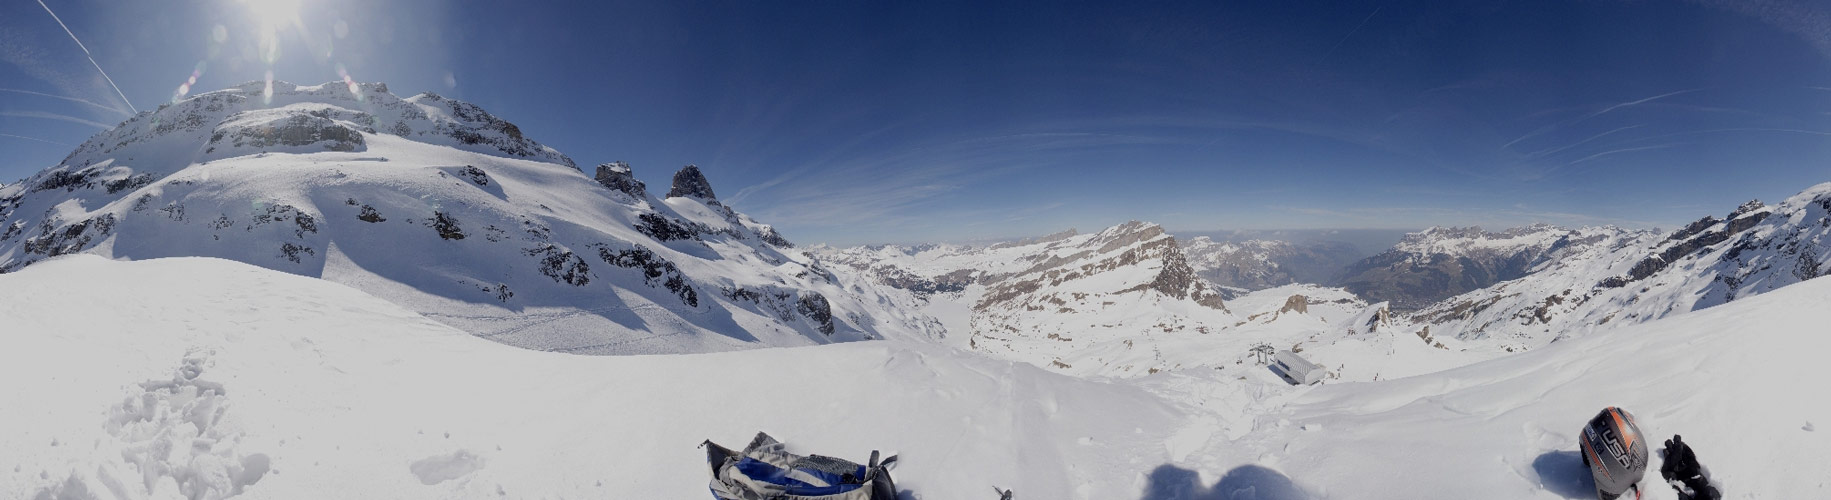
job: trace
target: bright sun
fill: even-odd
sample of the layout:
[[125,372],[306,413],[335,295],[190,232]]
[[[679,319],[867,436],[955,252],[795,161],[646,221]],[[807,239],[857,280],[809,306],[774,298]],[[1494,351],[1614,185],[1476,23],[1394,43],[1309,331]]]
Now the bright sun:
[[296,24],[298,20],[301,0],[242,0],[243,4],[249,8],[254,20],[264,35],[269,35],[286,27]]

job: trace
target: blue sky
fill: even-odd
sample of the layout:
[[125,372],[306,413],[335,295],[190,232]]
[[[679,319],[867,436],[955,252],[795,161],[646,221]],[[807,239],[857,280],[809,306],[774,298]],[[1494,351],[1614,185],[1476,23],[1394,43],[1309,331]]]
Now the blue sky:
[[1667,227],[1759,197],[1772,203],[1831,176],[1831,4],[1787,1],[1151,2],[470,2],[303,0],[284,2],[44,0],[0,5],[0,179],[14,180],[56,163],[76,144],[138,110],[168,102],[195,73],[195,93],[262,78],[266,71],[292,82],[383,81],[402,97],[428,90],[479,104],[586,165],[625,159],[650,186],[665,186],[675,168],[695,162],[730,205],[780,227],[793,241],[843,244],[985,239],[1148,219],[1175,229],[1390,228],[1478,224],[1492,228],[1536,222]]

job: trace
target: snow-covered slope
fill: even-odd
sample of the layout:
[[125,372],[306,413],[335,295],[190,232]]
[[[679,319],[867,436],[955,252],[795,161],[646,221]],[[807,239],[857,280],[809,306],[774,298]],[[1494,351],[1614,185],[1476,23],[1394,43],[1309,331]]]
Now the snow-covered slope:
[[1369,380],[1426,373],[1494,356],[1500,349],[1474,349],[1452,340],[1445,341],[1397,327],[1370,328],[1367,319],[1385,305],[1371,306],[1343,289],[1311,285],[1287,285],[1242,293],[1224,306],[1216,290],[1197,277],[1174,238],[1154,224],[1131,222],[1090,234],[1066,233],[984,247],[950,245],[861,247],[841,250],[819,248],[821,258],[862,271],[884,284],[915,291],[926,300],[922,312],[939,318],[950,332],[949,345],[1081,376],[1140,377],[1167,370],[1236,367],[1248,363],[1255,344],[1298,350],[1329,367],[1331,380]]
[[1831,257],[1831,183],[1816,185],[1771,208],[1754,201],[1740,206],[1724,218],[1706,217],[1669,234],[1632,234],[1625,238],[1611,237],[1557,256],[1531,275],[1441,301],[1410,316],[1410,322],[1430,326],[1437,335],[1470,339],[1491,338],[1532,346],[1612,328],[1621,323],[1637,323],[1722,304],[1739,298],[1767,292],[1824,274]]
[[1625,240],[1649,236],[1650,232],[1634,231],[1611,227],[1588,227],[1572,230],[1543,223],[1497,232],[1485,232],[1478,227],[1458,228],[1435,227],[1407,235],[1391,249],[1350,266],[1340,284],[1367,300],[1391,302],[1395,309],[1408,311],[1422,308],[1443,299],[1528,275],[1572,253],[1582,252],[1592,245],[1610,246]]
[[936,314],[953,318],[948,326],[956,345],[1010,359],[1020,360],[1075,374],[1134,376],[1169,368],[1176,364],[1157,354],[1159,338],[1181,343],[1236,323],[1217,292],[1193,274],[1174,238],[1157,225],[1133,221],[1090,234],[1067,233],[980,248],[955,246],[905,247],[868,247],[826,251],[827,258],[871,274],[884,283],[923,292],[932,305],[943,302],[941,309],[966,312]]
[[[1681,433],[1731,498],[1821,498],[1831,494],[1820,457],[1831,450],[1824,422],[1831,417],[1831,399],[1817,396],[1813,389],[1829,382],[1817,359],[1831,344],[1822,327],[1831,319],[1831,280],[1814,280],[1725,306],[1628,327],[1534,351],[1433,374],[1378,383],[1325,384],[1260,417],[1253,432],[1191,453],[1190,469],[1223,471],[1246,463],[1279,469],[1317,498],[1593,498],[1593,486],[1577,452],[1576,438],[1584,421],[1605,406],[1620,406],[1635,414],[1644,433],[1659,441]],[[1644,492],[1647,499],[1674,499],[1674,492],[1658,482],[1659,456],[1655,453]],[[1159,381],[1167,387],[1203,387],[1206,382],[1171,378]]]
[[1177,428],[1181,413],[1143,389],[1054,375],[1026,364],[997,361],[927,343],[889,341],[695,355],[602,357],[531,351],[483,341],[349,287],[218,259],[182,258],[119,262],[78,254],[0,276],[0,424],[0,498],[217,498],[239,492],[246,498],[704,498],[708,477],[701,440],[740,445],[761,429],[783,439],[796,450],[863,460],[873,448],[904,456],[895,474],[899,485],[925,499],[984,498],[994,485],[1021,491],[1024,498],[1129,498],[1136,492],[1137,470],[1170,460],[1163,443]]
[[[523,350],[480,340],[348,287],[221,260],[189,258],[118,262],[78,254],[0,277],[0,420],[0,496],[34,498],[212,498],[231,491],[248,498],[697,498],[706,494],[702,438],[735,444],[760,429],[785,439],[793,451],[861,458],[870,448],[901,454],[897,483],[914,499],[991,498],[990,486],[1015,489],[1018,498],[1106,499],[1307,498],[1400,499],[1427,498],[1547,499],[1592,496],[1575,441],[1581,425],[1603,405],[1626,407],[1653,438],[1682,433],[1731,498],[1820,498],[1831,494],[1820,460],[1831,452],[1831,400],[1797,390],[1831,383],[1816,361],[1831,345],[1821,326],[1831,321],[1831,280],[1816,279],[1717,307],[1446,371],[1397,380],[1292,387],[1252,363],[1163,372],[1125,381],[1094,382],[926,343],[877,342],[676,356],[592,357]],[[756,380],[797,381],[799,390],[756,390]],[[1644,489],[1648,500],[1675,498],[1653,478]]]
[[219,257],[352,285],[479,336],[530,348],[601,354],[693,352],[890,337],[924,338],[941,332],[932,319],[909,313],[912,295],[847,273],[833,273],[772,229],[718,202],[703,174],[690,166],[679,171],[667,198],[652,197],[624,164],[605,164],[588,177],[565,156],[524,136],[517,127],[472,105],[427,93],[400,100],[380,84],[300,86],[277,82],[206,93],[141,114],[85,143],[60,164],[0,191],[0,272],[16,271],[48,257],[79,252],[131,259],[183,256]]

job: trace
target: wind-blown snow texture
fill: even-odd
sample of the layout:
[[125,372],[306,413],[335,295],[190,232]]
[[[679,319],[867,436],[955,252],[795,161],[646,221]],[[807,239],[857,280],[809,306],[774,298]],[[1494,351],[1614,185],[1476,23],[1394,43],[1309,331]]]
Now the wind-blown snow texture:
[[259,84],[199,95],[137,116],[83,144],[59,165],[0,190],[0,272],[16,271],[49,257],[76,252],[131,259],[183,256],[219,257],[355,286],[479,336],[527,348],[601,354],[699,352],[891,337],[916,338],[942,334],[933,319],[904,313],[910,294],[828,269],[770,228],[722,204],[703,185],[689,197],[652,198],[628,177],[628,165],[608,165],[589,178],[565,156],[524,136],[516,126],[469,104],[428,93],[400,100],[380,84],[298,86],[275,81],[270,92]]
[[[878,342],[690,355],[599,357],[532,351],[486,342],[345,286],[221,260],[190,258],[119,262],[79,254],[0,276],[0,380],[0,419],[12,430],[0,438],[0,492],[35,498],[213,498],[240,491],[245,498],[697,498],[706,494],[701,439],[741,441],[758,429],[786,438],[795,451],[861,458],[871,448],[902,455],[897,481],[915,499],[987,498],[990,485],[1016,489],[1020,498],[1108,499],[1231,498],[1251,492],[1262,498],[1582,498],[1591,494],[1575,439],[1584,420],[1606,404],[1629,408],[1652,437],[1683,433],[1733,498],[1818,498],[1829,494],[1820,463],[1831,447],[1822,427],[1831,417],[1831,400],[1785,388],[1824,385],[1816,359],[1831,346],[1821,327],[1831,320],[1831,280],[1814,280],[1726,305],[1447,371],[1391,381],[1292,387],[1255,364],[1167,371],[1126,381],[1091,381],[926,343]],[[762,381],[797,381],[819,390],[756,390]],[[1649,481],[1647,499],[1673,499],[1671,490]]]

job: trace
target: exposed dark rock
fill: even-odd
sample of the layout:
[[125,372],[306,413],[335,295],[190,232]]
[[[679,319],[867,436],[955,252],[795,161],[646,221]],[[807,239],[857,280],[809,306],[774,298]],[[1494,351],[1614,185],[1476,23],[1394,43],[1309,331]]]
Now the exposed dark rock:
[[679,298],[690,307],[698,307],[697,292],[685,279],[675,264],[655,254],[651,251],[639,245],[632,248],[614,250],[605,245],[598,245],[598,255],[603,261],[611,265],[624,268],[639,268],[643,271],[645,282],[651,286],[663,286]]
[[[1675,232],[1667,238],[1668,245],[1658,253],[1645,257],[1633,266],[1625,277],[1612,277],[1599,281],[1596,286],[1604,288],[1618,288],[1653,275],[1663,270],[1671,264],[1702,249],[1722,243],[1754,226],[1767,218],[1773,212],[1761,210],[1766,206],[1757,200],[1740,205],[1726,220],[1708,216],[1698,220]],[[1728,250],[1721,258],[1726,261],[1733,260],[1747,249],[1738,245]]]
[[116,221],[112,214],[105,214],[99,217],[85,220],[59,228],[54,220],[47,220],[40,224],[39,236],[27,238],[22,246],[26,253],[40,254],[48,257],[74,253],[84,250],[93,242],[104,238],[111,233]]
[[829,302],[824,296],[816,292],[802,290],[797,301],[796,312],[818,324],[817,328],[821,333],[831,336],[835,330]]
[[459,170],[458,174],[479,186],[486,186],[490,183],[487,174],[482,170],[474,166],[467,165]]
[[1308,297],[1300,294],[1296,294],[1289,297],[1280,310],[1280,313],[1290,312],[1294,312],[1302,314],[1307,314]]
[[458,123],[440,123],[433,132],[446,135],[465,145],[479,145],[492,147],[502,152],[515,156],[554,160],[576,169],[577,165],[572,159],[549,148],[544,147],[525,137],[518,126],[497,117],[470,103],[444,97],[427,91],[415,97],[420,103],[447,108]]
[[310,247],[298,245],[290,242],[282,243],[280,248],[281,256],[294,263],[300,263],[301,259],[300,254],[315,255],[315,251]]
[[685,224],[654,212],[648,212],[638,216],[639,222],[633,227],[638,231],[660,241],[668,241],[694,239],[697,237],[697,232]]
[[666,197],[696,197],[708,200],[716,199],[709,182],[695,165],[686,165],[673,176],[671,188]]
[[978,271],[970,269],[961,269],[931,278],[926,278],[889,265],[882,265],[868,270],[881,282],[892,287],[908,290],[923,295],[938,293],[954,293],[962,291],[975,282],[979,275]]
[[371,206],[365,204],[360,207],[360,211],[357,218],[362,221],[372,223],[378,223],[388,220],[379,215],[378,211]]
[[571,252],[551,244],[547,244],[539,247],[523,250],[527,255],[541,257],[539,268],[541,273],[558,282],[578,286],[584,286],[590,281],[588,264]]
[[794,321],[797,316],[807,318],[814,322],[817,330],[824,334],[831,335],[835,330],[829,303],[825,297],[819,293],[805,290],[792,290],[769,286],[758,289],[739,287],[720,288],[722,295],[731,300],[750,302],[774,313],[776,318],[784,322]]
[[105,181],[102,183],[108,194],[115,194],[122,191],[133,190],[151,184],[154,180],[154,176],[150,174],[139,174],[110,181]]
[[449,240],[462,240],[465,236],[460,227],[457,220],[444,212],[437,211],[432,222],[432,226],[438,233],[442,239]]
[[292,221],[296,227],[295,235],[302,239],[306,233],[317,233],[316,221],[314,217],[289,205],[281,204],[273,204],[266,207],[262,212],[255,215],[247,229],[251,231],[255,227],[273,223]]
[[366,144],[361,132],[329,118],[311,113],[294,113],[267,126],[236,127],[228,130],[218,129],[209,142],[212,147],[226,144],[241,147],[263,148],[277,146],[297,147],[321,144],[326,151],[355,151],[363,149]]
[[99,168],[87,167],[72,171],[67,169],[53,171],[46,174],[31,188],[31,192],[37,192],[58,189],[62,189],[66,191],[73,191],[79,188],[92,188],[94,179],[100,174]]
[[6,225],[3,231],[0,231],[0,242],[4,242],[21,233],[25,225],[25,221],[16,221]]
[[626,193],[637,200],[647,199],[646,187],[644,183],[634,178],[632,170],[626,162],[617,161],[599,165],[596,170],[594,177],[597,182],[606,187],[615,191]]
[[766,243],[781,248],[793,248],[794,244],[783,237],[770,226],[763,226],[758,230],[759,238]]

